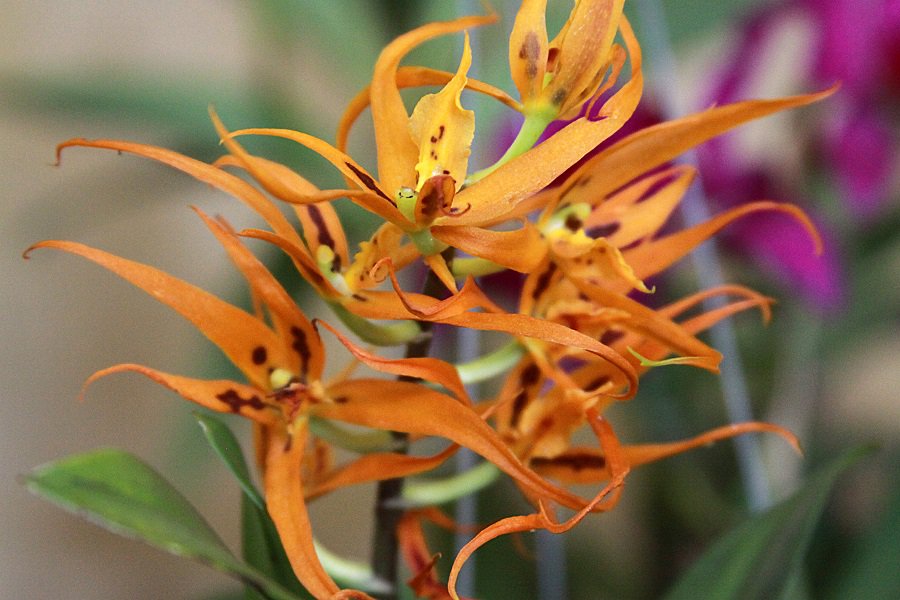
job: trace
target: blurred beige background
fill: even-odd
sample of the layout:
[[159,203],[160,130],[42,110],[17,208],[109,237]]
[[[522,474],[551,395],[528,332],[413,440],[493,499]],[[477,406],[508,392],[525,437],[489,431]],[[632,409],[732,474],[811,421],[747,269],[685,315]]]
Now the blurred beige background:
[[[50,251],[37,252],[29,262],[20,257],[29,244],[48,238],[72,239],[160,267],[207,289],[233,298],[237,280],[218,245],[187,206],[194,204],[247,226],[258,224],[236,202],[180,174],[149,161],[104,151],[76,149],[67,153],[60,168],[53,167],[55,144],[71,137],[111,137],[171,146],[173,132],[104,119],[101,111],[84,115],[25,105],[0,88],[0,178],[4,195],[0,204],[3,366],[0,402],[0,598],[108,599],[125,598],[200,598],[218,591],[240,589],[230,579],[206,568],[97,528],[28,493],[16,478],[41,463],[102,446],[115,446],[136,453],[172,480],[202,511],[234,550],[238,551],[238,489],[204,446],[188,412],[192,409],[176,396],[137,376],[114,377],[95,385],[80,404],[76,399],[83,380],[93,371],[118,362],[138,362],[179,373],[201,375],[201,360],[214,350],[191,326],[138,290],[84,260]],[[159,80],[195,78],[246,90],[255,72],[251,22],[241,3],[204,0],[148,4],[135,0],[95,2],[3,2],[0,24],[0,72],[5,78],[99,76],[112,71]],[[214,151],[216,139],[205,115],[207,99],[197,107],[197,143]],[[329,93],[329,85],[304,90],[299,65],[292,65],[289,84],[307,102],[321,101],[315,92]],[[353,542],[325,537],[334,549],[355,552]],[[336,103],[324,104],[329,126],[336,122]],[[346,519],[347,499],[343,498],[340,516]]]

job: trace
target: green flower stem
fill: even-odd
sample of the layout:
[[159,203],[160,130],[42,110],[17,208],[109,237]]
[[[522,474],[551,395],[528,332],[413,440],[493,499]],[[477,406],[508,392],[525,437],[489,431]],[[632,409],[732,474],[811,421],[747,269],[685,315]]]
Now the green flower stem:
[[380,430],[363,430],[355,431],[338,425],[332,421],[311,416],[309,420],[310,429],[314,434],[339,447],[357,453],[364,454],[374,452],[389,452],[398,449],[398,445],[389,432]]
[[473,184],[491,173],[511,160],[523,154],[534,146],[548,126],[558,115],[556,109],[548,105],[547,107],[531,107],[531,111],[526,106],[526,117],[516,138],[501,158],[494,164],[471,175],[467,180],[467,184]]
[[495,481],[500,473],[499,469],[490,462],[483,462],[466,471],[445,478],[413,481],[408,481],[403,491],[402,498],[406,505],[423,506],[447,503],[477,492],[483,489]]
[[391,346],[407,344],[419,338],[423,333],[419,325],[414,321],[400,321],[384,325],[376,324],[369,320],[353,314],[340,304],[336,302],[329,302],[331,309],[340,320],[346,326],[365,342],[379,346]]
[[464,385],[468,385],[487,380],[508,370],[525,354],[525,349],[518,341],[514,340],[492,352],[470,361],[456,365],[456,369]]
[[506,268],[486,259],[473,257],[454,258],[452,269],[454,276],[459,277],[471,276],[476,277],[497,273],[505,270]]
[[371,567],[367,564],[347,559],[332,552],[314,540],[314,546],[318,557],[327,573],[339,584],[343,587],[348,587],[356,589],[372,594],[383,594],[391,592],[392,586],[375,575]]

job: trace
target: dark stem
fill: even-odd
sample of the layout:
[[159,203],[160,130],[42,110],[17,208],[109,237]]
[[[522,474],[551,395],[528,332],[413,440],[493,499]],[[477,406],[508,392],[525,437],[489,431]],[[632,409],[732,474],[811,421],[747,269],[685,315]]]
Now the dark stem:
[[[391,592],[380,595],[381,600],[395,600],[398,596],[397,578],[398,574],[398,553],[397,526],[404,511],[401,500],[404,483],[404,478],[381,480],[377,486],[375,510],[375,528],[372,545],[373,549],[372,566],[375,576],[391,585]],[[430,351],[432,339],[431,322],[421,321],[422,335],[406,345],[405,358],[427,357]],[[423,293],[437,298],[445,289],[443,285],[430,269],[423,287]],[[408,450],[408,435],[400,432],[391,432],[395,445],[394,452],[405,454]],[[445,260],[452,261],[452,249],[444,252]],[[415,379],[400,375],[398,381],[414,381]]]

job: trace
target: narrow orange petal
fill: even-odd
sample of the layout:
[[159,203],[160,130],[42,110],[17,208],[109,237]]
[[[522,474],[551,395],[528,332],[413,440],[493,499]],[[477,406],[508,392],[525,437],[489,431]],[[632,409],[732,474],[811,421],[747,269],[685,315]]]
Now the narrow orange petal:
[[195,210],[204,221],[228,253],[232,261],[242,273],[256,296],[261,300],[268,310],[277,331],[283,341],[286,353],[293,353],[296,360],[290,365],[268,364],[265,352],[255,358],[268,368],[287,368],[292,372],[302,375],[304,379],[315,380],[320,379],[324,364],[324,349],[317,332],[305,315],[273,275],[239,240],[235,235],[211,219],[196,207]]
[[527,273],[533,271],[540,263],[546,253],[546,246],[538,230],[528,222],[523,222],[521,227],[515,230],[497,231],[476,227],[460,227],[450,224],[431,227],[431,233],[440,241],[474,256],[480,257],[519,272]]
[[382,50],[375,65],[370,90],[371,107],[378,158],[379,180],[391,195],[403,187],[415,188],[415,174],[414,167],[418,161],[418,148],[408,132],[408,115],[397,85],[397,74],[401,60],[414,48],[433,38],[495,21],[496,15],[465,17],[451,21],[429,23],[396,38]]
[[[355,193],[347,191],[346,195],[355,202],[385,219],[402,226],[408,226],[408,222],[396,208],[394,201],[365,169],[347,155],[325,142],[313,136],[301,132],[285,129],[261,128],[250,128],[226,133],[231,138],[246,135],[256,135],[278,137],[291,140],[314,151],[330,162],[346,177],[359,187],[362,193]],[[412,171],[412,165],[408,168]]]
[[630,316],[620,324],[623,328],[639,333],[662,344],[682,356],[697,358],[690,363],[717,373],[721,354],[685,331],[681,326],[650,308],[624,295],[610,291],[601,286],[582,281],[576,281],[577,288],[599,305],[621,310]]
[[564,185],[565,191],[574,186],[582,186],[581,194],[602,198],[619,188],[643,173],[680,155],[689,149],[744,123],[779,111],[802,106],[824,99],[836,91],[838,87],[834,86],[822,92],[770,100],[751,100],[713,108],[678,119],[661,123],[638,131],[597,154],[580,167]]
[[720,214],[701,224],[640,245],[623,253],[629,264],[634,265],[636,277],[644,279],[662,271],[679,260],[701,243],[735,220],[750,213],[768,211],[783,212],[794,218],[804,226],[813,242],[815,253],[821,253],[822,247],[821,238],[815,226],[806,214],[798,206],[768,201],[758,201],[739,206]]
[[[83,257],[109,270],[145,291],[158,301],[170,307],[190,321],[208,338],[221,349],[255,386],[265,390],[269,384],[269,364],[289,365],[294,361],[286,352],[279,337],[261,321],[244,311],[191,284],[152,267],[116,256],[75,242],[48,240],[31,246],[26,252],[26,256],[34,249],[53,248]],[[253,359],[266,352],[268,362],[260,364]]]
[[333,270],[339,274],[349,263],[349,251],[348,244],[342,223],[336,211],[331,204],[327,203],[306,205],[294,205],[295,211],[301,223],[305,239],[313,257],[317,256],[318,246],[325,246],[331,249],[336,255]]
[[458,445],[452,445],[443,451],[432,456],[424,457],[393,453],[373,453],[364,455],[348,464],[328,474],[312,489],[307,491],[306,498],[310,500],[340,488],[366,483],[410,476],[433,470],[442,464],[459,449]]
[[263,392],[256,388],[230,380],[203,380],[170,374],[141,365],[128,363],[116,365],[96,372],[85,381],[82,391],[82,396],[88,387],[97,380],[112,374],[127,372],[134,372],[142,375],[167,388],[188,400],[211,410],[218,412],[239,414],[263,425],[272,425],[282,418],[277,407],[266,399]]
[[340,589],[328,575],[320,563],[313,544],[313,536],[302,488],[300,474],[306,442],[307,432],[305,423],[295,429],[292,436],[282,431],[274,432],[269,440],[266,455],[266,473],[264,484],[267,507],[297,578],[306,589],[318,600],[330,598]]
[[58,160],[63,149],[74,146],[102,148],[125,152],[151,159],[166,164],[231,195],[240,200],[256,212],[279,234],[295,241],[299,241],[299,237],[293,227],[273,202],[251,185],[242,179],[212,165],[191,158],[170,150],[153,146],[115,140],[88,140],[76,137],[57,146],[57,154]]
[[264,240],[282,249],[292,260],[303,278],[315,288],[318,294],[326,298],[337,298],[342,296],[321,273],[316,263],[304,245],[295,243],[276,233],[264,230],[254,229],[246,229],[240,232],[241,236]]

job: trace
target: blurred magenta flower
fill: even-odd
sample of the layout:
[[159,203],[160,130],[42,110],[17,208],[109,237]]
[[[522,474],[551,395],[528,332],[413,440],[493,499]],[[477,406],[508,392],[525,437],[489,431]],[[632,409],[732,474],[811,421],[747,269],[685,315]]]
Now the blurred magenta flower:
[[[802,89],[824,87],[838,81],[842,84],[841,92],[829,101],[829,117],[802,123],[793,134],[807,151],[802,163],[807,176],[819,169],[834,187],[852,226],[863,227],[884,213],[896,190],[895,170],[899,147],[897,110],[900,91],[900,0],[788,0],[767,6],[746,20],[734,47],[709,92],[708,103],[726,103],[753,94],[751,81],[766,74],[766,51],[780,46],[789,21],[799,22],[809,33],[808,56],[794,56],[793,62],[801,66],[794,82]],[[805,196],[805,183],[786,169],[754,164],[737,152],[729,138],[718,138],[701,147],[698,155],[705,186],[712,203],[728,206],[763,197],[788,197],[808,208],[830,242],[823,257],[815,257],[789,242],[803,235],[793,224],[764,215],[741,222],[727,232],[728,239],[749,255],[762,257],[784,278],[795,284],[799,293],[816,307],[826,312],[841,308],[845,295],[839,255],[839,241]]]

